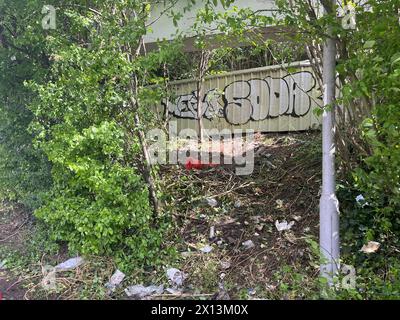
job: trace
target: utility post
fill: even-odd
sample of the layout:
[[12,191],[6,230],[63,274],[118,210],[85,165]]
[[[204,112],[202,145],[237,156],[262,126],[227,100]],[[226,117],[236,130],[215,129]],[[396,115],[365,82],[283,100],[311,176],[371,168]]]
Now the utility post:
[[[335,191],[335,142],[334,138],[335,134],[334,116],[335,106],[335,90],[336,74],[335,70],[336,64],[336,41],[333,36],[331,27],[326,31],[329,36],[324,45],[323,54],[323,60],[324,108],[322,126],[322,146],[323,152],[322,175],[322,192],[320,200],[320,245],[323,261],[320,266],[321,276],[325,277],[328,281],[329,285],[332,285],[334,276],[338,274],[339,268],[339,205]],[[323,1],[329,4],[331,8],[325,8],[325,12],[331,14],[336,12],[336,0]]]

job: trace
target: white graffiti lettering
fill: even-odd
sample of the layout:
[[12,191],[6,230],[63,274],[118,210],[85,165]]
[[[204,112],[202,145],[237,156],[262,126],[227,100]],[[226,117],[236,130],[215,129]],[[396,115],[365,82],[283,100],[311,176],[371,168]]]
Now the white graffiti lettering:
[[[236,125],[245,124],[250,121],[260,121],[275,118],[281,116],[302,117],[308,114],[312,106],[311,91],[316,87],[316,81],[312,73],[308,71],[304,71],[286,75],[281,78],[266,77],[265,79],[254,78],[247,80],[241,80],[230,83],[220,92],[216,89],[209,90],[203,97],[202,102],[203,118],[210,120],[214,118],[224,118],[228,123]],[[176,118],[197,119],[197,92],[193,91],[192,93],[178,96],[174,101],[169,101],[168,106],[168,110],[171,115]],[[165,108],[167,104],[164,100],[163,104]]]

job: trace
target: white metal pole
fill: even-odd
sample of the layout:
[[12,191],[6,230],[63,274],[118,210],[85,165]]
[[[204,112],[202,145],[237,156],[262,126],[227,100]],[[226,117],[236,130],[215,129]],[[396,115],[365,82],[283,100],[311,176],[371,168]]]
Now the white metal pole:
[[[335,133],[334,118],[335,88],[335,81],[336,75],[335,71],[336,61],[336,42],[333,37],[329,37],[324,44],[323,57],[323,72],[324,94],[324,108],[322,126],[322,146],[323,152],[322,175],[322,192],[320,200],[320,244],[323,260],[321,264],[321,275],[327,279],[329,284],[332,285],[334,276],[338,273],[339,269],[339,207],[337,198],[335,192],[335,146],[334,137]],[[330,0],[331,8],[335,10],[336,0]],[[332,35],[331,29],[328,29],[328,35]]]

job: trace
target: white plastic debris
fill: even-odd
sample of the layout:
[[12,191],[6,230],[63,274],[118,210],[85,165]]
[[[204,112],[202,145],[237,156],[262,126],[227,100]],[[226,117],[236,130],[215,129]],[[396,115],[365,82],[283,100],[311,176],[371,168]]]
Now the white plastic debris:
[[303,218],[299,215],[294,215],[293,218],[293,219],[298,222]]
[[358,204],[362,207],[367,206],[365,205],[369,205],[368,204],[365,199],[363,195],[361,194],[357,196],[356,199],[355,199]]
[[207,198],[206,200],[209,206],[210,205],[211,207],[215,207],[218,206],[218,201],[216,199],[212,198]]
[[277,219],[275,222],[275,225],[277,229],[279,232],[287,230],[290,230],[294,224],[294,221],[292,221],[289,223],[285,220],[284,220],[281,222],[280,223]]
[[213,249],[214,248],[208,245],[205,246],[199,249],[201,252],[206,253],[210,253]]
[[108,294],[109,294],[115,291],[116,288],[121,284],[125,277],[125,274],[119,270],[117,269],[113,275],[111,276],[110,281],[105,284],[107,285],[105,285],[108,290]]
[[250,296],[254,296],[256,293],[256,289],[252,288],[250,288],[248,289],[248,293]]
[[246,241],[245,241],[241,244],[243,245],[245,249],[250,249],[255,247],[255,245],[252,240],[248,240]]
[[364,244],[360,251],[361,251],[365,253],[375,253],[379,248],[380,247],[380,243],[373,241],[369,241],[365,246]]
[[4,260],[5,261],[0,261],[0,270],[7,268],[6,267],[6,261]]
[[210,228],[209,235],[209,239],[214,239],[215,237],[215,226],[211,226]]
[[356,200],[358,203],[366,201],[365,200],[365,199],[362,194],[359,194],[356,198]]
[[178,286],[178,287],[183,285],[183,283],[187,276],[183,272],[178,269],[174,268],[168,268],[166,274],[167,272],[167,276],[170,281],[174,286]]
[[62,271],[67,271],[72,270],[78,267],[84,263],[84,259],[81,257],[77,257],[69,259],[68,260],[62,263],[55,266],[55,270],[59,272]]
[[128,297],[133,297],[137,299],[141,299],[154,294],[162,294],[164,290],[164,286],[162,285],[158,286],[154,285],[148,286],[146,287],[142,285],[134,285],[125,289],[125,293],[126,293]]

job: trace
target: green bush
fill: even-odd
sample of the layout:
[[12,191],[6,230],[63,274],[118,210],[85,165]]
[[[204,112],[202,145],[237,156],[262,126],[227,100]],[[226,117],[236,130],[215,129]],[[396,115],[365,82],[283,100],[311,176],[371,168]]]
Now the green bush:
[[34,135],[28,131],[28,127],[34,116],[27,106],[34,96],[24,85],[24,81],[34,80],[40,83],[46,79],[48,64],[47,58],[43,53],[45,43],[39,20],[31,13],[41,9],[40,1],[29,1],[29,4],[18,1],[5,0],[0,2],[0,200],[11,200],[20,202],[30,209],[34,209],[42,204],[42,194],[51,186],[50,166],[43,152],[34,148],[33,143]]
[[47,222],[52,231],[52,235],[54,239],[67,241],[71,250],[87,254],[102,254],[118,256],[129,255],[141,261],[152,261],[155,257],[149,248],[155,248],[160,246],[160,236],[151,230],[152,213],[149,207],[148,192],[140,176],[134,168],[125,167],[119,163],[123,156],[123,134],[114,123],[105,121],[98,126],[93,126],[84,130],[81,134],[71,131],[63,133],[60,138],[52,141],[47,147],[47,153],[54,166],[53,170],[55,182],[55,188],[50,192],[46,205],[36,211],[35,215]]
[[[400,207],[400,93],[400,43],[398,39],[400,28],[397,12],[398,6],[394,1],[381,2],[371,1],[373,7],[373,13],[365,14],[359,23],[363,30],[364,44],[356,58],[347,62],[347,67],[357,71],[358,79],[344,89],[346,99],[359,99],[366,98],[372,107],[371,116],[363,122],[363,137],[366,143],[370,146],[371,152],[370,156],[364,158],[362,164],[354,173],[354,186],[362,193],[369,205],[369,209],[363,211],[370,211],[370,236],[378,237],[383,234],[389,236],[397,243],[400,233],[400,218],[398,214]],[[375,24],[370,24],[371,19],[375,20]]]
[[[47,224],[53,239],[67,242],[72,253],[105,255],[115,257],[121,268],[126,269],[158,264],[169,249],[162,246],[162,238],[168,226],[164,217],[155,215],[150,205],[148,183],[145,178],[143,154],[138,132],[150,127],[151,123],[144,115],[149,113],[146,107],[162,100],[157,88],[149,89],[148,85],[158,81],[157,72],[166,54],[162,49],[147,56],[131,57],[131,52],[122,51],[138,42],[144,31],[140,23],[129,21],[131,25],[122,27],[120,19],[130,19],[131,15],[125,14],[126,8],[134,9],[126,3],[120,3],[113,14],[110,10],[109,2],[104,0],[97,2],[97,9],[103,14],[94,18],[93,13],[82,9],[65,9],[58,15],[58,19],[68,21],[69,28],[66,33],[56,32],[46,39],[46,51],[52,60],[49,79],[44,83],[33,81],[27,82],[27,87],[38,96],[29,106],[34,115],[30,128],[35,137],[35,145],[46,154],[51,164],[53,184],[47,193],[44,204],[33,214]],[[71,42],[71,33],[80,36],[82,41]],[[99,30],[92,25],[93,18],[103,26]],[[138,11],[147,9],[138,2],[134,5]],[[135,124],[135,115],[141,118],[141,128]]]

